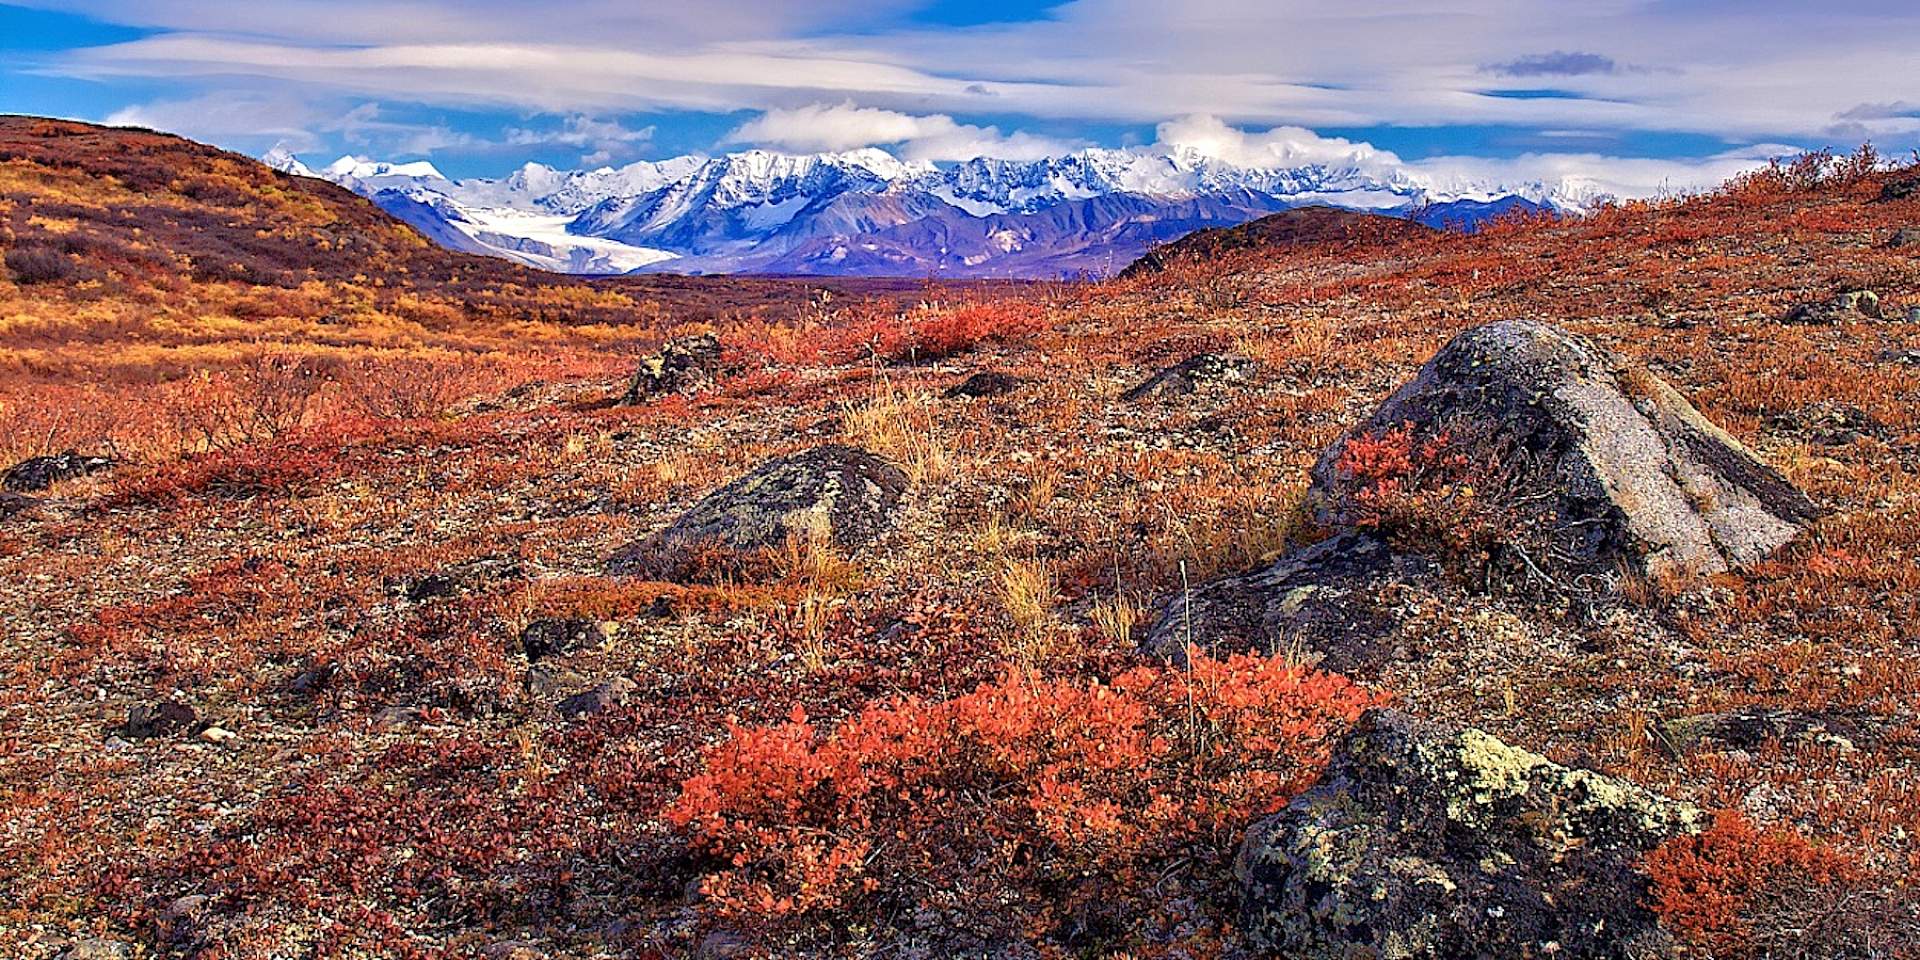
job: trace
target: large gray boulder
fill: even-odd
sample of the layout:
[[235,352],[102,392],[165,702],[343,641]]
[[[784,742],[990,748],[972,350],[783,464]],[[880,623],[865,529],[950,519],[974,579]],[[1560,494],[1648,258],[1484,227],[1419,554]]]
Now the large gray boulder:
[[609,566],[613,573],[673,580],[697,577],[707,573],[750,574],[769,552],[783,549],[790,537],[806,541],[822,540],[848,552],[868,544],[888,528],[909,481],[900,469],[868,451],[832,444],[769,461],[703,499],[666,528],[619,552]]
[[1234,866],[1242,889],[1244,930],[1254,946],[1290,960],[1519,958],[1642,958],[1664,954],[1669,943],[1646,906],[1648,881],[1636,866],[1644,854],[1666,840],[1704,827],[1701,811],[1617,779],[1559,765],[1476,730],[1453,731],[1389,709],[1366,713],[1338,747],[1325,777],[1281,812],[1251,827]]
[[1753,565],[1798,534],[1820,511],[1807,497],[1730,435],[1711,423],[1671,387],[1646,371],[1630,369],[1589,339],[1537,322],[1517,319],[1474,328],[1453,339],[1367,421],[1330,448],[1315,467],[1310,497],[1323,524],[1346,525],[1357,482],[1339,468],[1344,451],[1357,437],[1378,436],[1406,424],[1422,439],[1444,433],[1457,439],[1468,462],[1504,471],[1509,488],[1487,494],[1501,496],[1545,539],[1532,559],[1575,572],[1608,572],[1621,563],[1662,583]]

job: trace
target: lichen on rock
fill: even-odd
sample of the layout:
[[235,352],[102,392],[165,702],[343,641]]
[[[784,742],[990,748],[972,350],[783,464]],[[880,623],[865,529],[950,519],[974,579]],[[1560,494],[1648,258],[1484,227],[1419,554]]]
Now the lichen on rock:
[[698,576],[706,568],[720,567],[739,574],[757,556],[783,547],[792,538],[850,551],[868,544],[887,528],[908,484],[907,477],[898,467],[867,451],[830,444],[766,462],[705,498],[664,529],[620,551],[610,563],[611,573],[675,580]]
[[1644,902],[1647,882],[1637,866],[1644,853],[1667,839],[1704,827],[1702,812],[1620,780],[1556,764],[1476,730],[1453,731],[1389,709],[1368,712],[1337,748],[1326,777],[1280,813],[1252,826],[1236,860],[1246,931],[1253,945],[1290,958],[1442,958],[1543,956],[1621,958],[1658,954],[1666,940]]

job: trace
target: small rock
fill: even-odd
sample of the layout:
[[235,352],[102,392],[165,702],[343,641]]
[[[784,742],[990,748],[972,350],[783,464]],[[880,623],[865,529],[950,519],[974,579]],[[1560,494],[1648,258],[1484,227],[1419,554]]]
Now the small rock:
[[736,932],[727,930],[715,930],[703,937],[697,947],[696,957],[700,960],[730,960],[745,954],[750,945],[749,941],[742,935]]
[[603,646],[618,628],[617,624],[577,618],[563,619],[543,619],[529,623],[519,636],[523,651],[529,661],[537,661],[543,657],[563,654]]
[[18,492],[32,492],[44,490],[59,482],[108,470],[114,466],[113,459],[102,456],[86,456],[71,450],[59,454],[33,457],[16,464],[0,475],[0,489]]
[[1920,246],[1920,227],[1907,226],[1896,229],[1886,243],[1886,248],[1897,249]]
[[187,731],[196,725],[198,719],[196,711],[189,705],[169,700],[146,704],[137,704],[129,709],[124,729],[126,737],[136,740],[168,736]]
[[546,960],[548,955],[531,942],[522,940],[512,940],[490,944],[483,951],[483,956],[489,960]]
[[1920,176],[1905,176],[1889,180],[1883,184],[1882,190],[1877,199],[1881,202],[1889,202],[1909,199],[1920,195]]
[[841,549],[854,551],[875,539],[888,527],[909,481],[900,469],[868,451],[832,444],[768,461],[702,500],[661,531],[619,552],[609,564],[614,575],[640,575],[670,581],[719,575],[750,577],[768,552],[784,548],[790,536],[806,539],[822,536]]
[[1674,718],[1656,724],[1657,743],[1677,757],[1707,743],[1732,750],[1752,750],[1770,741],[1785,743],[1818,743],[1848,752],[1874,735],[1862,722],[1836,714],[1750,707],[1741,709]]
[[1885,439],[1889,436],[1886,426],[1865,411],[1852,405],[1822,401],[1791,412],[1770,417],[1766,425],[1776,430],[1803,435],[1816,442],[1829,446],[1846,446],[1861,438]]
[[1423,593],[1440,582],[1438,566],[1431,561],[1394,554],[1379,540],[1360,534],[1343,534],[1292,553],[1265,569],[1212,581],[1169,599],[1140,643],[1143,650],[1162,659],[1184,665],[1189,644],[1217,656],[1230,652],[1318,655],[1318,667],[1352,677],[1371,678],[1389,661],[1405,659],[1408,653],[1397,648],[1395,597],[1409,589]]
[[132,948],[124,943],[103,938],[88,938],[71,942],[56,956],[56,960],[122,960],[132,956]]
[[16,516],[24,516],[38,506],[39,501],[34,498],[10,492],[0,492],[0,522]]
[[616,677],[591,689],[562,700],[556,707],[561,716],[569,719],[596,714],[621,706],[638,688],[633,682],[623,677]]
[[578,672],[558,666],[550,661],[531,664],[523,678],[523,685],[528,695],[542,701],[551,700],[567,690],[577,690],[587,683],[587,678]]
[[451,596],[460,590],[461,584],[458,578],[442,573],[433,573],[397,583],[403,596],[410,601],[419,602],[430,599]]
[[287,690],[292,693],[303,695],[313,695],[323,690],[336,674],[338,670],[337,663],[327,662],[308,667],[300,671],[288,681]]
[[1218,383],[1238,383],[1250,380],[1256,369],[1256,364],[1248,358],[1210,353],[1201,353],[1187,358],[1154,374],[1151,378],[1124,393],[1122,399],[1130,402],[1153,396],[1177,396],[1194,394],[1203,384]]
[[1704,827],[1702,812],[1621,780],[1556,764],[1475,730],[1452,731],[1390,709],[1366,713],[1337,747],[1324,778],[1276,815],[1251,827],[1234,865],[1242,889],[1243,929],[1257,948],[1300,960],[1369,957],[1433,960],[1560,956],[1614,960],[1661,955],[1669,941],[1647,906],[1648,881],[1637,864],[1659,843]]
[[230,730],[216,726],[211,726],[200,732],[200,739],[206,742],[217,745],[231,742],[238,739],[238,735]]
[[1880,299],[1876,293],[1866,290],[1844,292],[1826,300],[1798,305],[1790,310],[1782,319],[1783,323],[1801,325],[1829,325],[1852,319],[1881,319],[1882,311]]
[[425,716],[418,708],[400,705],[389,705],[378,711],[371,720],[374,726],[381,728],[409,725],[420,721]]
[[627,389],[617,402],[624,405],[634,404],[656,395],[711,381],[721,368],[723,349],[717,337],[709,333],[669,340],[657,354],[642,359]]
[[206,895],[194,894],[180,897],[171,902],[159,915],[161,922],[170,926],[176,926],[197,920],[205,910],[210,898]]
[[1023,385],[1024,381],[1017,377],[999,371],[983,371],[972,375],[965,380],[947,390],[944,395],[949,398],[958,398],[963,397],[980,398],[1004,395]]

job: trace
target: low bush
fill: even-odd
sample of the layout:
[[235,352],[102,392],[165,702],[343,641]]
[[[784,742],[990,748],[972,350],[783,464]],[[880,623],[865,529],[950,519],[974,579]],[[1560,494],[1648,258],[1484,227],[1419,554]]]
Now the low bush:
[[1378,698],[1346,679],[1265,658],[1208,659],[1196,654],[1191,670],[1137,667],[1108,683],[1009,676],[942,703],[910,697],[881,702],[831,731],[812,724],[798,707],[787,724],[731,730],[666,815],[719,865],[702,884],[710,906],[734,925],[766,932],[900,910],[959,911],[963,928],[1029,937],[1061,925],[1110,926],[1142,911],[1140,900],[1171,863],[1221,872],[1239,832],[1252,817],[1281,807],[1319,775],[1333,737]]
[[4,254],[4,262],[15,283],[23,285],[58,282],[71,276],[74,271],[74,262],[58,250],[37,246],[11,248]]
[[1676,838],[1651,852],[1644,863],[1652,880],[1651,905],[1665,925],[1703,955],[1722,960],[1773,957],[1898,956],[1873,950],[1871,928],[1878,928],[1881,948],[1898,945],[1894,937],[1920,933],[1908,907],[1904,934],[1896,933],[1902,923],[1899,907],[1871,888],[1865,871],[1855,858],[1812,843],[1788,828],[1758,826],[1739,813],[1726,812],[1701,834]]

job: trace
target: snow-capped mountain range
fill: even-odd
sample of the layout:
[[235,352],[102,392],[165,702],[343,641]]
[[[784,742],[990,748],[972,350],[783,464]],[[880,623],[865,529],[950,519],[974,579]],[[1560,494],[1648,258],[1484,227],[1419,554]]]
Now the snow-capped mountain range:
[[361,194],[445,246],[563,272],[605,274],[643,271],[1047,278],[1116,272],[1151,246],[1202,228],[1230,225],[1289,208],[1317,204],[1468,225],[1514,208],[1580,210],[1603,198],[1577,184],[1468,184],[1441,188],[1406,170],[1323,164],[1273,168],[1243,167],[1179,147],[1163,149],[1090,149],[1030,162],[984,158],[957,164],[909,163],[877,148],[799,156],[754,150],[710,158],[691,156],[576,172],[530,163],[501,179],[451,180],[426,161],[395,164],[348,156],[319,169],[278,148],[262,159],[281,172],[323,178]]

